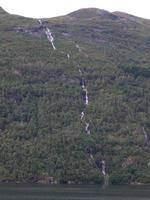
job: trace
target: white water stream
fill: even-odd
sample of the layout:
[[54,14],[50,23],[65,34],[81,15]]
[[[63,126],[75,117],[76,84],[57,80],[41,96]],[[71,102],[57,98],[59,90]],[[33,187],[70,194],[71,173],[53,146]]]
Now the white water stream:
[[40,18],[38,21],[40,25],[44,25],[42,23],[42,20]]
[[86,122],[86,125],[85,130],[88,135],[92,134],[91,133],[90,131],[90,127],[89,123]]
[[[56,50],[56,48],[54,44],[54,39],[50,30],[48,27],[45,27],[43,28],[44,30],[48,40],[51,44],[54,50]],[[38,20],[39,24],[43,26],[43,23],[41,19]]]
[[47,38],[52,45],[53,49],[56,50],[56,48],[53,42],[54,40],[54,39],[50,30],[48,27],[46,27],[45,32],[47,36]]
[[[93,155],[92,149],[91,147],[88,153],[88,158],[89,162],[91,165],[96,167],[102,174],[104,178],[104,186],[107,186],[109,183],[109,176],[106,172],[106,164],[105,160],[101,160],[101,166],[100,166],[96,163]],[[85,80],[85,78],[83,78],[83,72],[82,72],[80,68],[79,67],[79,72],[81,77],[82,77],[80,80],[80,85],[82,89],[84,92],[84,99],[85,103],[85,107],[86,109],[89,104],[89,100],[88,91],[86,87]],[[91,135],[90,126],[90,124],[89,123],[85,121],[85,131],[87,135]],[[81,47],[77,44],[75,45],[79,52],[80,53],[82,53],[82,51]],[[82,120],[85,114],[83,113],[85,112],[81,112],[81,118],[80,116],[81,120]],[[86,57],[88,57],[88,55],[84,53],[82,54]]]
[[[89,150],[88,154],[87,152],[89,162],[99,170],[100,170],[104,178],[104,184],[105,186],[108,185],[109,177],[107,173],[106,172],[106,164],[105,160],[101,160],[101,167],[98,166],[100,165],[97,165],[94,158],[93,153],[92,147],[90,147]],[[81,77],[80,81],[80,85],[84,93],[84,96],[85,110],[89,104],[89,100],[88,91],[86,87],[85,80],[84,76],[83,78],[83,73],[79,67],[79,72]],[[42,21],[43,20],[39,19],[39,24],[44,27],[43,28],[43,30],[44,30],[48,40],[51,44],[53,48],[53,50],[56,50],[56,48],[54,44],[54,39],[51,32],[49,28],[44,26]],[[91,135],[90,125],[86,120],[85,122],[85,131],[87,135]],[[80,118],[82,121],[84,117],[85,119],[85,113],[83,110],[80,115]],[[82,51],[81,47],[77,44],[75,46],[78,50],[81,54],[82,52]],[[147,140],[147,135],[144,129],[143,130],[145,136],[145,140]],[[66,54],[69,61],[70,58],[70,54],[69,53]],[[88,57],[88,55],[84,53],[82,54],[87,57]],[[65,52],[61,51],[61,53],[65,54]]]
[[102,173],[105,177],[106,173],[106,165],[104,160],[101,161],[102,167]]
[[142,127],[144,136],[145,142],[146,143],[148,144],[148,137],[147,132],[146,132],[144,127]]
[[84,116],[84,112],[82,111],[80,115],[80,119],[82,120]]
[[82,52],[81,48],[77,43],[76,46],[77,50],[78,49],[80,53]]

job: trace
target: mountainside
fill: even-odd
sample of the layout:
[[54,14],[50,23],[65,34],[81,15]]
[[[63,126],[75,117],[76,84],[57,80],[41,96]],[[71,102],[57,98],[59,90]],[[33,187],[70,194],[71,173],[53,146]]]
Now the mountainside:
[[0,181],[7,181],[51,183],[89,183],[122,184],[150,183],[150,58],[150,21],[120,12],[110,12],[94,8],[82,9],[61,17],[37,20],[9,14],[0,7],[0,108]]

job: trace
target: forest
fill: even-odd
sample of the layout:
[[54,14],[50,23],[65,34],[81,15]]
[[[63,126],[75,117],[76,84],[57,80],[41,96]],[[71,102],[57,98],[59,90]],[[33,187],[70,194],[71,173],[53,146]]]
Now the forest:
[[[92,152],[95,162],[99,164],[101,160],[105,160],[110,184],[150,184],[150,59],[150,20],[130,16],[126,14],[122,16],[118,13],[108,13],[96,15],[94,9],[80,10],[65,16],[48,19],[43,19],[44,25],[51,30],[56,48],[55,52],[37,20],[8,14],[0,7],[0,132],[0,182],[15,182],[24,183],[28,182],[45,183],[103,183],[103,175],[98,168],[90,163],[87,155],[88,149],[92,147]],[[82,71],[88,89],[89,101],[86,111],[86,118],[81,121],[80,114],[85,107],[83,99],[83,92],[80,86],[81,76],[78,69]],[[85,120],[90,124],[91,135],[85,134]],[[66,58],[69,52],[70,58]]]

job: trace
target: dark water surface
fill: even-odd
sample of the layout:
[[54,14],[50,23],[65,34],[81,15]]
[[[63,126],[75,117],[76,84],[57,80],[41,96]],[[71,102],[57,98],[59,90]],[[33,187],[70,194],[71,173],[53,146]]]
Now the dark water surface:
[[150,200],[150,186],[116,186],[103,189],[101,186],[97,185],[71,185],[67,186],[61,185],[47,185],[43,186],[39,185],[10,185],[4,184],[6,185],[0,185],[0,200]]

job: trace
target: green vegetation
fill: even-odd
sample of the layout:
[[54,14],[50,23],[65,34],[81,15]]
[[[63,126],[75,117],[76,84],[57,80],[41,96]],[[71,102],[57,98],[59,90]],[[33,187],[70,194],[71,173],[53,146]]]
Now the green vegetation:
[[[53,50],[45,35],[42,31],[36,31],[40,26],[36,20],[7,14],[0,9],[0,121],[0,180],[13,180],[21,182],[37,182],[43,180],[52,180],[62,183],[72,182],[93,183],[102,183],[103,179],[102,174],[88,162],[86,151],[87,147],[92,147],[95,160],[99,162],[102,158],[106,160],[107,171],[110,177],[110,184],[122,184],[134,182],[150,183],[150,98],[150,21],[138,18],[133,19],[113,14],[102,13],[94,17],[93,10],[91,15],[82,11],[83,18],[75,17],[80,15],[80,11],[70,15],[46,20],[46,24],[50,27],[53,33],[57,50]],[[80,120],[80,114],[84,107],[80,85],[80,75],[78,71],[78,65],[84,72],[90,101],[86,116],[91,126],[91,136],[87,137],[84,125]],[[18,26],[33,32],[16,32]],[[70,52],[70,60],[60,51]],[[75,47],[75,43],[81,45],[82,53]],[[147,133],[147,140],[143,134]]]

